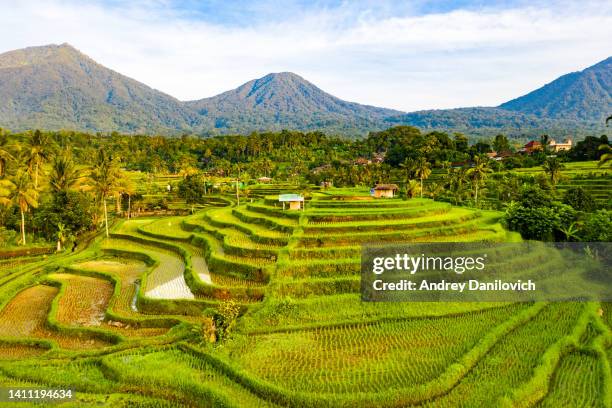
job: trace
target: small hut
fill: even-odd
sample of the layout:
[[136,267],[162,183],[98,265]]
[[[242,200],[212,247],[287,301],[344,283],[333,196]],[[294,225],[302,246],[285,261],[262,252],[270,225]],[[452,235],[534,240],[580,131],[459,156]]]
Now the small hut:
[[272,180],[272,178],[264,176],[265,177],[260,177],[256,180],[260,183],[264,183],[266,184],[271,182]]
[[375,198],[393,198],[396,194],[399,188],[396,184],[377,184],[373,190],[373,194]]
[[289,203],[289,210],[299,210],[303,208],[304,197],[298,194],[280,194],[278,199],[283,205],[283,210],[286,208],[285,203]]

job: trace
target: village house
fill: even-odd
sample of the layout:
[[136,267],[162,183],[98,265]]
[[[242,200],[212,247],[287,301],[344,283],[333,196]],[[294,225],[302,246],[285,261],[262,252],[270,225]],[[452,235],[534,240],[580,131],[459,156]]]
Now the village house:
[[299,210],[303,208],[304,197],[299,194],[280,194],[278,200],[283,204],[283,210],[287,209],[286,208],[286,202],[289,206],[288,210]]
[[548,143],[548,146],[549,150],[556,152],[563,151],[567,151],[571,150],[572,146],[572,139],[568,138],[562,143],[556,143],[555,139],[550,139]]
[[542,145],[540,142],[536,141],[529,141],[520,151],[521,153],[530,154],[531,154],[537,151],[542,151]]
[[393,198],[397,193],[399,189],[396,184],[377,184],[372,190],[372,195],[376,198]]

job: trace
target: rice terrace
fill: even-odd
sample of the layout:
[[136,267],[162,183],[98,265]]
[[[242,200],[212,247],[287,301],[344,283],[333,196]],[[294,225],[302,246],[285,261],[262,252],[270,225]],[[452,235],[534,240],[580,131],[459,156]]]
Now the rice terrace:
[[612,408],[612,55],[612,1],[349,1],[21,0],[0,6],[0,408],[54,406],[62,407],[239,408]]
[[[43,256],[20,253],[2,266],[0,301],[0,369],[2,385],[68,387],[76,391],[76,404],[119,406],[436,406],[564,406],[569,399],[579,406],[610,406],[610,357],[612,310],[609,304],[587,303],[362,303],[359,295],[360,245],[365,242],[521,241],[521,236],[500,224],[503,212],[455,205],[426,198],[372,198],[367,188],[308,187],[307,199],[294,211],[278,200],[285,191],[303,191],[304,185],[251,184],[241,198],[233,191],[206,193],[195,206],[179,200],[173,206],[188,210],[186,215],[149,215],[145,212],[114,218],[108,233],[91,234],[74,249]],[[558,260],[518,256],[513,261],[527,269]],[[564,185],[583,180],[574,174]]]

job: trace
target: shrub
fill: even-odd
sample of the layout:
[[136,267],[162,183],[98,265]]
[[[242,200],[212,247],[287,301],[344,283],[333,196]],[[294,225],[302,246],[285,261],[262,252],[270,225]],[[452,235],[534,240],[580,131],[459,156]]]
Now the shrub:
[[612,211],[606,210],[601,210],[588,215],[582,227],[580,235],[581,239],[586,242],[612,242]]
[[532,185],[523,188],[520,193],[518,203],[523,207],[527,208],[550,207],[552,204],[552,198],[549,192],[545,191],[538,186]]
[[222,340],[228,336],[235,325],[240,312],[240,306],[233,300],[226,300],[219,305],[213,318],[217,334],[217,340]]
[[563,203],[571,206],[576,210],[581,211],[590,212],[596,209],[597,206],[595,201],[589,192],[580,187],[573,187],[566,191],[563,197]]

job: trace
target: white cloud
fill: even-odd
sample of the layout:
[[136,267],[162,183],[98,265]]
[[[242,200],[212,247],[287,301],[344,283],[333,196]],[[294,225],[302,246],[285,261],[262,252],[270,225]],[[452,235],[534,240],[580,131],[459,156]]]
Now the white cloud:
[[348,100],[409,111],[419,109],[498,104],[540,86],[562,74],[583,68],[612,55],[609,40],[612,36],[612,5],[608,2],[560,2],[552,5],[519,7],[506,9],[457,10],[444,13],[424,15],[382,16],[349,7],[331,9],[325,8],[297,11],[282,21],[260,21],[248,26],[213,24],[204,19],[187,18],[163,1],[131,3],[124,7],[80,2],[76,0],[53,0],[42,3],[26,0],[10,6],[4,6],[0,16],[0,51],[35,45],[69,42],[102,64],[183,100],[211,96],[269,72],[294,71],[332,94]]

